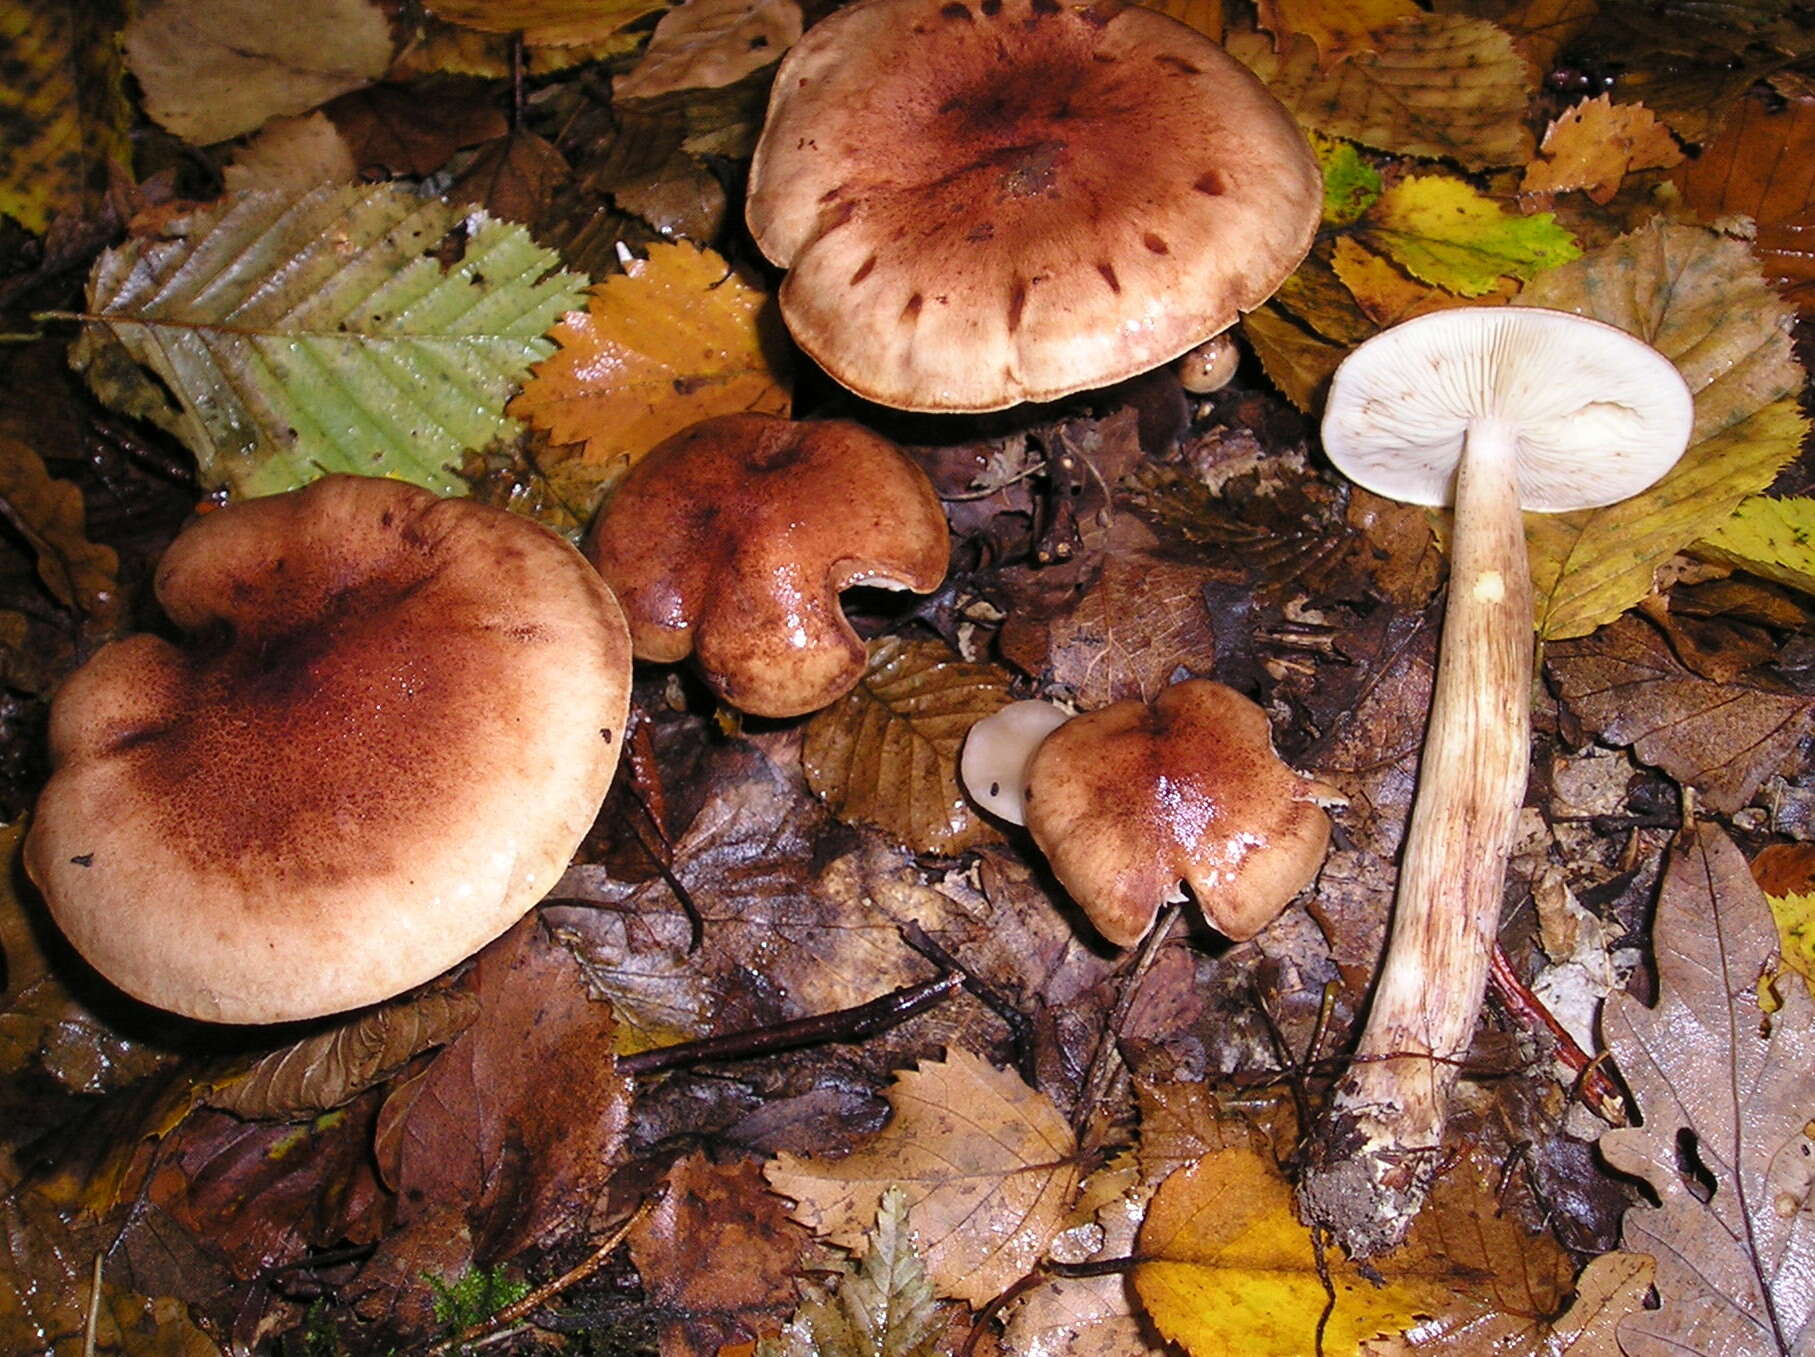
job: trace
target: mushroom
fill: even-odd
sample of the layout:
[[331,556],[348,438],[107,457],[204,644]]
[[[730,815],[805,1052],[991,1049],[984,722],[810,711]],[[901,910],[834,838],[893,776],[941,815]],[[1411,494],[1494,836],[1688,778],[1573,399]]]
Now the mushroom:
[[106,646],[65,682],[52,705],[50,741],[55,771],[41,796],[25,848],[25,866],[69,940],[108,979],[139,1000],[204,1020],[258,1024],[312,1017],[377,1001],[434,977],[502,932],[553,885],[600,808],[615,766],[628,711],[630,644],[619,608],[577,550],[526,518],[388,480],[333,475],[295,492],[246,501],[208,514],[182,532],[161,559],[154,588],[181,641],[141,634]]
[[[1233,940],[1246,940],[1268,924],[1316,875],[1331,829],[1322,807],[1342,800],[1334,791],[1291,770],[1274,753],[1267,717],[1259,706],[1226,686],[1195,678],[1169,686],[1150,704],[1130,699],[1060,723],[1041,738],[1039,729],[1055,720],[1030,710],[1046,703],[1016,703],[978,724],[967,739],[961,775],[973,797],[988,806],[989,784],[971,780],[976,773],[999,783],[992,798],[1013,810],[1013,768],[1025,767],[1025,824],[1067,891],[1106,940],[1119,947],[1130,947],[1148,933],[1163,903],[1183,898],[1178,885],[1185,882],[1208,922]],[[971,740],[980,740],[987,752],[972,761]]]
[[1431,313],[1380,333],[1350,353],[1333,378],[1322,428],[1325,451],[1340,471],[1376,494],[1421,505],[1455,504],[1446,618],[1416,796],[1406,836],[1390,942],[1354,1065],[1340,1085],[1299,1191],[1303,1207],[1357,1256],[1377,1253],[1399,1241],[1437,1172],[1448,1097],[1478,1017],[1496,931],[1504,871],[1528,770],[1534,617],[1521,508],[1553,512],[1604,506],[1640,492],[1673,466],[1687,443],[1693,416],[1691,394],[1671,361],[1621,329],[1567,313],[1532,308],[1474,307]]
[[625,609],[637,658],[672,663],[693,654],[709,686],[730,704],[755,716],[792,717],[828,705],[856,685],[866,665],[865,648],[840,609],[839,591],[859,584],[929,593],[945,578],[950,536],[940,504],[924,473],[892,443],[850,421],[795,421],[749,412],[715,417],[689,427],[655,447],[628,472],[594,523],[585,550]]
[[814,25],[781,62],[751,168],[747,223],[764,255],[789,271],[780,291],[781,312],[797,343],[834,378],[867,399],[908,410],[982,412],[1106,385],[1161,365],[1229,326],[1269,296],[1307,253],[1321,213],[1320,169],[1294,119],[1248,70],[1197,30],[1141,6],[1084,8],[1043,0],[861,0]]
[[1041,700],[1013,701],[973,724],[967,732],[960,756],[959,779],[972,800],[988,812],[1015,825],[1025,825],[1025,794],[1030,764],[1041,742],[1072,715],[1057,704]]
[[1240,352],[1232,337],[1226,332],[1209,339],[1183,354],[1176,365],[1180,383],[1187,392],[1196,395],[1208,395],[1221,390],[1233,380],[1240,363]]

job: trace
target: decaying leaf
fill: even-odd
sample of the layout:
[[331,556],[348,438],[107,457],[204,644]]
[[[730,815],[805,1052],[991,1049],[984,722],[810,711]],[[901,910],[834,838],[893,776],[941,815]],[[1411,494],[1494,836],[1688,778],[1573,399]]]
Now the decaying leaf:
[[351,147],[330,118],[318,111],[304,116],[272,119],[235,152],[233,161],[223,169],[223,179],[229,192],[275,191],[298,196],[322,185],[353,183],[359,172]]
[[1366,161],[1352,142],[1311,132],[1309,138],[1322,170],[1324,189],[1323,226],[1342,226],[1351,223],[1379,198],[1384,182],[1379,171]]
[[303,113],[335,96],[378,79],[389,64],[393,48],[389,23],[381,6],[369,0],[323,0],[311,7],[308,24],[299,24],[296,8],[283,0],[145,0],[121,37],[128,65],[141,86],[148,115],[176,134],[201,145],[252,131],[269,118]]
[[685,0],[661,17],[638,64],[612,84],[615,100],[655,98],[669,93],[730,85],[777,60],[802,35],[803,17],[796,0]]
[[719,255],[683,242],[652,245],[646,258],[627,261],[622,274],[593,287],[586,311],[568,315],[552,332],[560,351],[540,365],[509,412],[547,431],[560,443],[578,445],[577,456],[544,463],[557,480],[591,479],[595,498],[647,451],[673,433],[709,416],[747,410],[786,415],[790,405],[786,379],[779,365],[779,323],[768,295],[748,284]]
[[1808,1077],[1815,1064],[1815,1002],[1803,985],[1779,986],[1782,1006],[1767,1019],[1760,1006],[1757,982],[1777,946],[1771,916],[1741,854],[1719,828],[1702,824],[1666,871],[1653,927],[1659,998],[1654,1008],[1622,993],[1610,997],[1602,1014],[1606,1039],[1641,1112],[1640,1126],[1606,1132],[1598,1142],[1609,1163],[1648,1182],[1660,1204],[1629,1208],[1622,1225],[1625,1248],[1655,1257],[1661,1309],[1633,1311],[1618,1326],[1620,1349],[1630,1357],[1651,1357],[1692,1352],[1712,1357],[1805,1353],[1815,1332],[1815,1283],[1807,1262],[1815,1253],[1815,1214],[1809,1199],[1815,1179],[1815,1090]]
[[[206,482],[249,495],[287,490],[329,471],[393,475],[450,494],[464,487],[452,468],[463,454],[515,429],[501,408],[514,383],[551,348],[541,334],[579,295],[580,278],[557,270],[555,256],[535,245],[522,228],[392,188],[326,187],[305,194],[257,193],[232,197],[169,222],[165,241],[135,239],[102,255],[90,279],[88,324],[71,357],[107,400],[156,419],[191,447]],[[178,402],[174,408],[144,376],[122,389],[121,352],[150,368]]]
[[[1036,1285],[1015,1307],[1004,1330],[1004,1347],[1015,1357],[1160,1357],[1171,1351],[1142,1314],[1134,1296],[1127,1272],[1113,1271],[1100,1276],[1051,1277]],[[1084,1217],[1101,1242],[1081,1262],[1130,1258],[1151,1191],[1132,1182],[1138,1177],[1125,1163],[1113,1162],[1084,1182],[1080,1207],[1095,1207]]]
[[1536,272],[1576,259],[1580,254],[1569,234],[1547,213],[1523,215],[1507,211],[1457,178],[1427,175],[1405,177],[1387,188],[1356,227],[1362,239],[1391,258],[1414,277],[1466,297],[1478,297],[1490,291],[1502,277],[1531,278]]
[[61,605],[82,610],[104,633],[117,619],[120,607],[117,581],[118,555],[112,548],[89,541],[85,531],[85,509],[81,492],[74,484],[52,478],[39,455],[23,443],[0,433],[0,514],[26,541],[36,555],[39,578]]
[[1815,594],[1815,500],[1805,496],[1780,500],[1756,495],[1742,502],[1729,517],[1692,546],[1693,552],[1809,594]]
[[758,1342],[756,1357],[932,1357],[944,1329],[909,1221],[907,1195],[897,1186],[882,1193],[874,1227],[868,1232],[860,1264],[843,1271],[830,1297],[813,1292],[799,1306],[779,1337]]
[[1690,447],[1673,470],[1644,494],[1606,508],[1567,514],[1526,516],[1539,635],[1554,639],[1583,635],[1620,615],[1651,590],[1654,571],[1684,547],[1724,523],[1741,500],[1763,489],[1799,448],[1805,424],[1791,398],[1804,381],[1788,342],[1789,310],[1767,287],[1743,244],[1702,229],[1657,221],[1573,262],[1541,274],[1520,293],[1519,303],[1573,311],[1616,325],[1646,341],[1676,363],[1696,400]]
[[10,216],[31,232],[43,232],[56,213],[95,210],[110,167],[124,169],[131,157],[127,135],[132,113],[124,94],[120,58],[112,37],[120,16],[111,2],[72,6],[62,0],[20,0],[0,8],[0,50],[6,53],[6,79],[0,82],[0,216]]
[[1528,166],[1519,188],[1522,195],[1549,195],[1579,189],[1598,205],[1610,202],[1629,173],[1641,170],[1673,167],[1683,160],[1682,152],[1666,127],[1643,104],[1613,104],[1609,96],[1603,95],[1580,102],[1551,123],[1539,148],[1539,157]]
[[965,661],[942,642],[886,637],[870,645],[867,671],[852,691],[809,721],[801,759],[809,784],[840,819],[879,825],[915,851],[955,854],[998,836],[965,798],[956,777],[958,753],[969,727],[1008,701],[1007,676],[990,666]]
[[324,111],[344,138],[360,172],[369,178],[383,174],[425,176],[442,169],[458,150],[507,136],[511,125],[483,85],[468,81],[416,89],[386,82],[347,94],[328,105]]
[[881,1195],[892,1184],[899,1184],[908,1197],[910,1222],[921,1243],[934,1291],[981,1306],[1031,1269],[1054,1235],[1079,1178],[1072,1131],[1048,1098],[1027,1087],[1013,1071],[1003,1071],[963,1049],[953,1048],[944,1061],[924,1061],[915,1069],[898,1073],[887,1095],[895,1112],[886,1128],[845,1159],[823,1161],[784,1153],[764,1169],[772,1188],[796,1202],[795,1217],[835,1243],[856,1249],[875,1218]]
[[1680,166],[1672,177],[1688,206],[1707,221],[1738,215],[1750,218],[1755,226],[1754,247],[1766,276],[1806,312],[1815,301],[1815,92],[1797,91],[1776,107],[1763,96],[1739,99],[1697,158]]
[[[1239,1352],[1256,1357],[1294,1357],[1317,1350],[1327,1293],[1310,1233],[1294,1214],[1290,1185],[1269,1160],[1249,1148],[1216,1150],[1168,1177],[1154,1197],[1140,1231],[1133,1282],[1142,1304],[1161,1332],[1197,1357]],[[1336,1301],[1320,1337],[1325,1351],[1353,1351],[1362,1339],[1401,1331],[1441,1301],[1443,1288],[1426,1278],[1401,1278],[1377,1287],[1343,1259],[1331,1253],[1324,1260]]]
[[1646,621],[1628,616],[1590,637],[1549,645],[1545,660],[1564,700],[1581,721],[1609,744],[1632,746],[1638,757],[1696,789],[1706,805],[1729,815],[1747,803],[1764,780],[1786,762],[1809,732],[1815,699],[1786,690],[1764,679],[1719,683],[1695,675],[1677,660],[1662,635]]
[[567,0],[427,0],[426,9],[445,22],[489,33],[519,35],[526,46],[588,46],[595,57],[632,49],[642,36],[624,31],[638,19],[665,6],[658,0]]
[[531,132],[518,130],[481,146],[449,190],[450,201],[476,203],[496,217],[526,223],[536,222],[547,209],[558,187],[571,175],[566,160],[552,144]]
[[1358,0],[1354,3],[1334,3],[1330,0],[1261,0],[1257,6],[1259,24],[1281,42],[1293,34],[1301,34],[1313,40],[1326,68],[1352,52],[1370,50],[1372,30],[1420,14],[1412,0]]
[[1531,92],[1529,71],[1504,31],[1485,21],[1455,14],[1420,14],[1373,29],[1368,46],[1325,70],[1314,40],[1297,35],[1274,51],[1268,39],[1254,31],[1230,33],[1227,48],[1261,77],[1301,122],[1326,133],[1399,154],[1451,158],[1472,171],[1528,161],[1533,143],[1524,121]]

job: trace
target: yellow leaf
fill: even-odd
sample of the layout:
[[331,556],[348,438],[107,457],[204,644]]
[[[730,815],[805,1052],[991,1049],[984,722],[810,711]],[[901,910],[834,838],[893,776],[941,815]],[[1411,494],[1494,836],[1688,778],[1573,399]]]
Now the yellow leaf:
[[122,88],[123,72],[113,31],[120,18],[109,3],[71,5],[65,0],[14,0],[0,8],[0,54],[4,54],[6,77],[0,81],[0,215],[11,216],[29,231],[42,233],[57,212],[83,214],[96,210],[108,167],[127,167],[131,153],[127,134],[132,114]]
[[1313,40],[1326,67],[1354,51],[1370,50],[1371,30],[1399,20],[1420,15],[1420,10],[1409,0],[1258,0],[1258,23],[1278,39],[1297,32]]
[[547,470],[565,462],[564,474],[572,478],[582,471],[602,491],[662,439],[708,416],[747,410],[786,415],[790,401],[784,378],[770,355],[781,351],[779,324],[767,294],[745,283],[718,254],[683,242],[652,245],[647,258],[628,262],[623,273],[592,288],[587,311],[571,313],[550,332],[562,348],[539,366],[509,410],[563,443],[581,445],[576,455],[548,459]]
[[1568,234],[1548,212],[1524,216],[1508,212],[1461,180],[1445,176],[1409,176],[1389,186],[1357,226],[1362,237],[1417,278],[1463,296],[1476,297],[1491,291],[1502,277],[1529,278],[1542,269],[1569,262],[1581,254]]
[[1804,497],[1777,500],[1758,496],[1743,501],[1729,518],[1692,547],[1696,555],[1711,558],[1802,592],[1815,594],[1815,499]]
[[667,8],[665,0],[427,0],[426,9],[440,20],[484,32],[520,34],[526,46],[571,46],[599,43],[612,38],[640,18]]
[[1784,963],[1805,977],[1811,984],[1815,984],[1815,893],[1793,893],[1781,896],[1767,895],[1766,899],[1778,929]]
[[1348,352],[1347,346],[1331,342],[1302,325],[1271,301],[1246,314],[1241,321],[1242,334],[1258,356],[1268,377],[1299,410],[1309,411],[1320,404],[1329,379]]
[[[1370,320],[1383,328],[1431,311],[1469,304],[1488,304],[1481,298],[1467,298],[1414,280],[1384,256],[1368,249],[1350,236],[1335,241],[1331,260],[1332,268]],[[1508,293],[1515,285],[1501,285]]]
[[1523,196],[1581,189],[1597,204],[1608,203],[1617,192],[1626,174],[1637,170],[1675,167],[1684,157],[1668,129],[1643,104],[1613,104],[1608,94],[1580,102],[1550,124],[1540,148],[1540,158],[1529,164],[1519,189]]
[[1426,1278],[1402,1278],[1378,1287],[1332,1250],[1324,1259],[1336,1300],[1319,1346],[1318,1323],[1327,1298],[1309,1231],[1295,1217],[1290,1186],[1270,1161],[1249,1149],[1223,1149],[1169,1176],[1155,1195],[1140,1233],[1132,1281],[1140,1300],[1160,1331],[1196,1357],[1240,1353],[1247,1357],[1297,1357],[1308,1352],[1353,1353],[1363,1339],[1401,1331],[1442,1301],[1445,1288]]
[[1144,6],[1180,21],[1218,42],[1223,40],[1226,26],[1225,9],[1222,0],[1143,0]]
[[1325,71],[1314,42],[1301,34],[1280,42],[1277,53],[1266,36],[1252,30],[1231,32],[1226,45],[1230,53],[1249,66],[1305,125],[1392,153],[1451,158],[1470,170],[1525,163],[1532,155],[1532,139],[1524,124],[1533,90],[1530,70],[1504,31],[1484,20],[1457,15],[1421,14],[1373,30],[1369,47]]
[[1080,1179],[1071,1127],[1046,1096],[1028,1087],[1013,1071],[998,1070],[971,1052],[953,1047],[945,1061],[922,1061],[915,1070],[898,1073],[887,1095],[895,1112],[886,1128],[844,1159],[821,1161],[784,1152],[764,1168],[772,1189],[796,1201],[795,1218],[835,1243],[856,1248],[873,1221],[883,1192],[896,1183],[906,1191],[910,1214],[935,1291],[981,1306],[1028,1272],[1056,1233]]

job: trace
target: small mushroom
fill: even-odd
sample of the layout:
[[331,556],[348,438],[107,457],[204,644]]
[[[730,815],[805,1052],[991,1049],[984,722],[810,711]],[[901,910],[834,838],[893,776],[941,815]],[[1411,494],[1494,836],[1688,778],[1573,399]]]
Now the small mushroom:
[[1071,713],[1053,703],[1041,700],[1025,700],[1011,702],[969,727],[960,755],[960,781],[973,801],[990,813],[1017,826],[1025,825],[1025,791],[1032,758],[1045,737],[1071,718]]
[[751,168],[746,220],[763,254],[789,271],[779,292],[782,315],[798,344],[837,380],[865,398],[908,410],[981,412],[1107,385],[1161,365],[1230,325],[1269,296],[1309,250],[1323,201],[1318,165],[1293,117],[1243,65],[1195,29],[1140,5],[1078,7],[1049,0],[861,0],[814,24],[781,62]]
[[733,706],[755,715],[785,718],[822,708],[849,691],[863,674],[866,650],[840,608],[839,591],[859,584],[929,593],[945,578],[950,537],[939,500],[922,471],[890,442],[850,421],[792,421],[764,414],[733,414],[701,421],[654,448],[629,471],[593,524],[585,550],[625,609],[637,658],[666,663],[693,656],[710,687]]
[[1207,921],[1230,938],[1243,941],[1264,928],[1316,875],[1331,829],[1322,807],[1342,800],[1336,792],[1289,769],[1274,752],[1267,718],[1259,706],[1224,685],[1192,679],[1164,689],[1151,705],[1131,699],[1066,721],[1043,734],[1054,718],[1030,710],[1046,703],[1011,704],[1001,725],[981,732],[989,754],[971,763],[968,738],[962,775],[973,798],[989,806],[971,770],[1000,782],[995,798],[1014,808],[1012,768],[1025,766],[1025,823],[1062,884],[1105,939],[1119,947],[1132,946],[1146,934],[1164,903],[1182,898],[1180,883],[1187,885]]
[[178,536],[158,566],[156,593],[182,641],[141,634],[104,647],[65,683],[52,704],[50,742],[55,771],[41,796],[25,848],[25,866],[69,940],[105,977],[143,1001],[201,1019],[250,1024],[306,1018],[378,1001],[434,977],[504,931],[552,886],[599,810],[616,764],[628,710],[630,649],[621,611],[579,552],[526,518],[389,480],[333,476],[299,491],[242,502],[204,516]]
[[1240,351],[1232,336],[1226,332],[1208,339],[1187,352],[1178,360],[1177,369],[1180,383],[1188,393],[1206,396],[1221,390],[1233,380],[1240,364]]
[[1339,470],[1375,493],[1415,504],[1455,504],[1446,618],[1416,797],[1405,840],[1391,938],[1355,1063],[1340,1085],[1299,1192],[1307,1211],[1357,1256],[1378,1253],[1401,1239],[1439,1167],[1447,1101],[1479,1014],[1495,935],[1505,866],[1528,772],[1534,617],[1521,508],[1552,512],[1608,505],[1647,488],[1677,461],[1692,430],[1692,396],[1670,360],[1621,329],[1570,314],[1533,308],[1478,307],[1432,313],[1382,332],[1351,353],[1334,375],[1323,424],[1324,448]]

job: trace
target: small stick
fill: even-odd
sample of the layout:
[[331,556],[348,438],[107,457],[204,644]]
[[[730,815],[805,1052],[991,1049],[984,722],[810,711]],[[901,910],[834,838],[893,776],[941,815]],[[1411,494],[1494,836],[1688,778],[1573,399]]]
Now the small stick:
[[1103,1098],[1122,1067],[1119,1048],[1120,1033],[1141,983],[1182,914],[1181,903],[1173,903],[1163,910],[1145,939],[1123,979],[1122,989],[1100,1035],[1080,1091],[1080,1097],[1072,1118],[1074,1129],[1082,1129],[1096,1104]]
[[104,1254],[97,1249],[92,1270],[89,1303],[84,1330],[83,1357],[95,1357],[97,1349]]
[[1557,1057],[1573,1072],[1575,1086],[1573,1090],[1587,1107],[1611,1126],[1620,1127],[1630,1124],[1620,1091],[1601,1067],[1607,1056],[1590,1057],[1536,995],[1519,978],[1503,949],[1496,941],[1490,963],[1490,979],[1509,1010],[1523,1022],[1543,1028],[1555,1043]]

